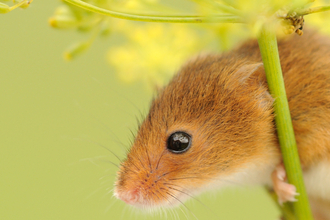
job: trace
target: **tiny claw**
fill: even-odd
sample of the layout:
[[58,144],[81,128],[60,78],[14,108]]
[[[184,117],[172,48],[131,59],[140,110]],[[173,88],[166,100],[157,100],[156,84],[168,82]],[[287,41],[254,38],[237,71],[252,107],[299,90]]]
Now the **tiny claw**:
[[274,189],[278,197],[278,201],[281,206],[282,206],[284,202],[289,202],[287,201],[294,202],[298,200],[294,197],[299,195],[300,194],[296,192],[296,187],[293,185],[286,182],[286,174],[285,169],[283,163],[279,164],[273,172],[272,174],[272,178]]
[[299,201],[295,198],[292,199],[288,201],[293,202]]
[[283,202],[280,198],[279,196],[278,198],[278,202],[280,206],[283,206]]
[[277,166],[275,171],[276,171],[277,176],[279,180],[284,181],[286,177],[286,172],[284,167],[283,164],[281,164]]

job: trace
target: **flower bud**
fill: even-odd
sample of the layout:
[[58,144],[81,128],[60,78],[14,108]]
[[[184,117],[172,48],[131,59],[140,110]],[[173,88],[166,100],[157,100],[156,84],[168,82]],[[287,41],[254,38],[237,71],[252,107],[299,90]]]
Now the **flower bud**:
[[90,44],[90,42],[78,42],[69,47],[67,51],[64,54],[64,58],[69,61],[70,61],[78,56],[84,52],[89,48]]
[[88,32],[94,28],[95,28],[95,22],[94,22],[88,20],[84,20],[84,22],[81,22],[77,30],[83,32]]
[[58,7],[57,7],[54,13],[54,16],[49,19],[49,23],[52,27],[56,28],[65,29],[77,27],[78,23],[78,20],[75,15],[72,11],[70,7],[66,5],[62,5]]
[[111,32],[111,30],[108,22],[102,22],[101,26],[100,27],[100,35],[103,36],[108,36]]
[[74,14],[71,10],[69,6],[65,5],[60,5],[62,6],[57,7],[55,10],[54,14],[57,15],[65,15],[74,16]]
[[32,0],[28,1],[22,5],[21,4],[20,8],[25,9],[29,7],[31,2],[33,1],[30,1]]
[[78,22],[76,18],[74,16],[66,15],[55,15],[49,19],[49,23],[51,27],[62,29],[67,29],[76,27]]
[[10,12],[10,7],[6,4],[0,2],[0,13],[4,13],[2,14]]

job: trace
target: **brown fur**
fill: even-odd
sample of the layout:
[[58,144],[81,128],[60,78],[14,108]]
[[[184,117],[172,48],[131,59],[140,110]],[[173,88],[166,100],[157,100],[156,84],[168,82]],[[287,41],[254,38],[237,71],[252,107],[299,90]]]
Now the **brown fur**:
[[[218,178],[228,179],[234,173],[238,173],[254,164],[257,173],[266,168],[274,168],[280,161],[280,153],[274,126],[274,118],[272,105],[274,100],[269,94],[257,41],[249,41],[234,51],[220,55],[210,55],[197,58],[185,65],[181,70],[161,92],[153,102],[148,115],[140,127],[134,143],[126,159],[122,164],[116,185],[116,194],[120,199],[128,195],[137,197],[136,206],[151,207],[178,203],[174,197],[179,198],[185,194],[193,194],[213,182]],[[302,165],[306,169],[321,160],[330,160],[330,43],[329,39],[310,33],[301,37],[295,36],[279,41],[279,49],[289,104]],[[167,137],[176,131],[183,131],[189,133],[192,137],[192,146],[187,152],[180,154],[171,153],[166,149]],[[267,182],[261,181],[256,184],[264,184]]]

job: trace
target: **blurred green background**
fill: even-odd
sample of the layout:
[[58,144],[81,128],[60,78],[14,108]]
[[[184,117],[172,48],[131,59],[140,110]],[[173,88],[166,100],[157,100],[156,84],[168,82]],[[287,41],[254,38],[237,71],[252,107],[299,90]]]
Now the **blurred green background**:
[[63,60],[62,53],[71,42],[85,38],[76,32],[62,32],[50,28],[47,22],[54,10],[60,3],[56,1],[34,1],[28,9],[24,10],[19,9],[4,15],[0,15],[0,24],[1,28],[0,53],[1,72],[0,77],[0,133],[1,137],[0,158],[0,219],[10,220],[27,219],[109,219],[113,220],[128,219],[219,219],[232,220],[236,219],[271,220],[279,219],[279,212],[263,188],[247,189],[240,187],[215,193],[206,193],[199,197],[204,205],[194,201],[187,202],[188,211],[183,207],[167,211],[167,217],[163,214],[148,215],[125,204],[112,196],[114,181],[117,168],[106,161],[118,162],[118,160],[100,145],[106,146],[124,158],[125,147],[120,142],[127,146],[131,138],[130,129],[134,131],[137,127],[136,116],[140,117],[139,111],[146,115],[152,94],[141,81],[129,84],[119,81],[113,69],[108,66],[105,56],[106,49],[110,42],[106,39],[96,41],[87,53],[70,63]]

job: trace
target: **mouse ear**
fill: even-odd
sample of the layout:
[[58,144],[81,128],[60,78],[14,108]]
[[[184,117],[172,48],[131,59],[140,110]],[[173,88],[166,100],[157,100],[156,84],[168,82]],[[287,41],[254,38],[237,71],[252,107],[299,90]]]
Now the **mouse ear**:
[[248,64],[246,64],[240,67],[234,74],[234,78],[239,81],[239,82],[244,83],[250,78],[252,78],[255,76],[260,76],[261,74],[265,75],[264,71],[264,67],[262,62],[258,62],[260,63]]
[[240,83],[244,86],[258,88],[255,92],[255,98],[258,99],[260,107],[265,107],[270,105],[268,104],[273,104],[274,100],[272,96],[270,94],[268,90],[268,86],[266,77],[263,64],[264,63],[260,62],[258,63],[250,64],[246,64],[240,67],[234,74],[235,74],[236,82]]

